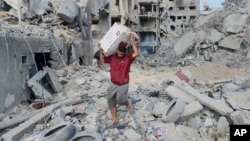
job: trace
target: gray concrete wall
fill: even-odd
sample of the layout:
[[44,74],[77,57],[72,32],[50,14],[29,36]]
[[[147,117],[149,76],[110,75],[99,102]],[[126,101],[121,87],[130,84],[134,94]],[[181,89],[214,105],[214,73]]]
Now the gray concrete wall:
[[[29,70],[34,63],[35,62],[32,56],[32,54],[28,46],[31,46],[31,50],[35,53],[48,52],[57,53],[51,40],[47,37],[32,37],[10,36],[0,36],[0,58],[1,56],[0,63],[0,97],[1,95],[0,102],[0,112],[4,112],[9,108],[11,108],[18,104],[22,101],[28,99],[30,96],[30,90],[27,86],[26,81],[29,77]],[[58,40],[54,39],[55,44],[59,49],[63,47],[63,42]],[[27,42],[30,44],[28,45]]]

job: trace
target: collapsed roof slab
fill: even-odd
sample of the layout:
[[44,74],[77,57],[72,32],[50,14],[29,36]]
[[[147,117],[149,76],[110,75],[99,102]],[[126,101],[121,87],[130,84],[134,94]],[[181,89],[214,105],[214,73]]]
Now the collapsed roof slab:
[[236,50],[240,49],[241,45],[242,39],[237,37],[238,36],[231,35],[233,36],[228,36],[223,39],[219,42],[219,46],[222,47],[234,50]]
[[230,14],[223,19],[223,26],[227,32],[232,33],[238,33],[243,30],[243,28],[247,21],[248,16],[247,14],[237,13],[233,13],[231,14]]
[[174,47],[174,51],[177,57],[179,57],[189,49],[189,47],[193,46],[193,45],[195,41],[195,37],[196,35],[194,31],[190,31],[186,33],[176,42],[176,43]]
[[197,20],[194,26],[196,28],[198,28],[211,21],[211,17],[212,19],[218,12],[219,11],[215,11],[205,16],[200,16]]
[[212,42],[216,42],[220,41],[223,36],[223,34],[217,30],[215,29],[211,29],[211,32],[210,39]]

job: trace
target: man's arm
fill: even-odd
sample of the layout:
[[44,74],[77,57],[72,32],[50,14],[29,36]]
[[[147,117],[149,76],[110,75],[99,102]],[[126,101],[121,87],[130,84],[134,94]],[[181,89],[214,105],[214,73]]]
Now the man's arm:
[[133,50],[132,58],[137,58],[135,57],[139,56],[139,52],[135,41],[135,35],[132,33],[130,33],[130,37]]
[[100,59],[103,63],[104,61],[104,52],[102,48],[101,47],[100,43],[98,43],[98,46],[100,54],[99,57],[100,55]]

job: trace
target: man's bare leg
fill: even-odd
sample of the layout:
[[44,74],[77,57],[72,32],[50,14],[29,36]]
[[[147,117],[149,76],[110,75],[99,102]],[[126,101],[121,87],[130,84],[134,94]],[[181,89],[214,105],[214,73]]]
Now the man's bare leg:
[[127,102],[127,107],[130,114],[133,114],[134,113],[132,104],[128,99]]
[[117,107],[111,107],[110,109],[112,117],[112,121],[111,124],[110,122],[111,126],[117,123],[118,123],[117,112]]

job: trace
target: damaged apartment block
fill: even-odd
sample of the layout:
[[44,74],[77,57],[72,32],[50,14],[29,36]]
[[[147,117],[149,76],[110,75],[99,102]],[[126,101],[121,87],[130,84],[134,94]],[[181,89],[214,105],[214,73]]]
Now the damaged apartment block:
[[[238,124],[250,124],[250,78],[249,73],[250,41],[250,0],[224,0],[222,8],[210,8],[206,0],[203,1],[204,10],[200,12],[200,0],[0,0],[0,57],[0,78],[1,95],[0,104],[0,136],[0,141],[19,141],[48,140],[52,141],[77,140],[115,140],[146,141],[185,140],[228,141],[230,136],[229,125]],[[110,81],[110,69],[103,63],[98,64],[99,49],[98,45],[114,25],[125,25],[139,36],[136,40],[140,53],[132,65],[130,73],[129,99],[133,107],[133,115],[128,111],[126,105],[117,105],[118,123],[111,125],[112,117],[107,101],[107,91]],[[119,33],[111,35],[119,35],[124,31],[111,33]],[[114,45],[113,41],[107,40],[107,42]]]
[[72,64],[79,65],[92,65],[93,55],[93,49],[89,46],[92,46],[91,33],[91,9],[89,1],[79,1],[69,0],[65,1],[57,0],[22,0],[18,1],[14,0],[1,0],[1,14],[0,43],[1,45],[0,50],[1,58],[0,65],[5,67],[0,67],[0,86],[1,88],[0,93],[3,98],[0,99],[0,112],[4,112],[8,109],[13,107],[21,102],[44,94],[48,96],[62,91],[62,87],[58,82],[57,78],[53,75],[53,71]]
[[[201,1],[197,0],[163,0],[165,1],[157,0],[118,0],[114,1],[110,1],[106,3],[104,2],[102,3],[104,6],[100,8],[100,16],[95,16],[95,21],[99,21],[93,24],[92,29],[95,33],[102,32],[100,33],[105,34],[108,30],[115,22],[119,22],[129,27],[139,35],[138,44],[140,50],[142,54],[146,55],[151,54],[155,54],[160,47],[166,47],[168,43],[168,40],[172,40],[176,38],[183,33],[185,29],[199,17],[200,13],[199,5]],[[98,42],[99,38],[93,34],[93,38]],[[97,51],[97,47],[93,50]],[[95,3],[95,0],[91,3]]]
[[[98,51],[97,44],[100,39],[109,29],[115,22],[119,22],[129,27],[139,35],[137,43],[142,55],[156,54],[159,48],[169,47],[169,42],[173,43],[178,36],[183,33],[189,24],[199,16],[199,0],[168,0],[164,1],[156,0],[118,0],[114,1],[100,0],[102,1],[94,0],[89,1],[83,0],[23,0],[19,1],[13,0],[1,0],[2,9],[1,28],[1,52],[2,54],[1,65],[6,67],[1,68],[2,81],[1,85],[4,89],[0,91],[6,99],[1,99],[0,103],[6,103],[0,107],[0,111],[4,111],[22,101],[30,98],[33,92],[27,85],[27,80],[31,79],[33,76],[47,66],[52,69],[58,69],[73,64],[77,66],[82,65],[92,65],[95,60],[93,62],[95,52]],[[11,82],[11,80],[17,80],[12,84],[3,82]]]

